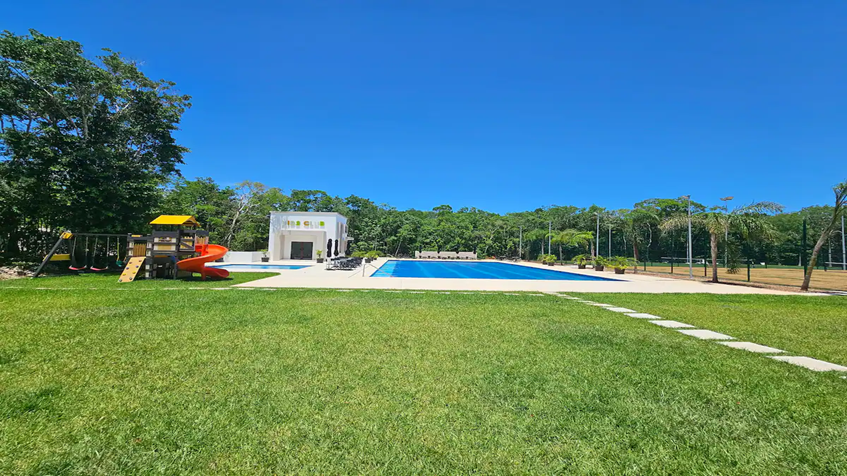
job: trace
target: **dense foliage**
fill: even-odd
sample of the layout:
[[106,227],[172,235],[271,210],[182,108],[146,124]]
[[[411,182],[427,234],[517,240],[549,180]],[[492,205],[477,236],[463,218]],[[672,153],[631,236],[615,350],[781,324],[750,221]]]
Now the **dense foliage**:
[[134,63],[123,59],[119,53],[107,50],[93,60],[85,57],[80,43],[51,37],[32,31],[30,36],[17,36],[9,32],[0,33],[0,202],[0,247],[6,255],[31,254],[39,250],[43,241],[55,235],[58,228],[81,230],[122,232],[136,229],[149,221],[150,207],[155,207],[162,196],[159,189],[178,169],[186,149],[175,142],[173,135],[190,98],[175,92],[173,83],[148,79]]
[[[639,260],[685,260],[687,231],[672,228],[662,231],[662,224],[687,215],[687,199],[651,199],[637,203],[632,209],[610,210],[599,207],[552,206],[502,215],[473,208],[454,209],[446,204],[427,210],[402,210],[353,195],[345,198],[334,196],[318,190],[293,190],[288,193],[256,183],[246,182],[234,188],[218,186],[210,177],[193,180],[178,179],[164,190],[163,212],[194,214],[212,233],[213,240],[235,249],[254,250],[264,248],[268,241],[269,212],[279,210],[338,212],[348,217],[351,236],[355,238],[355,250],[365,251],[376,250],[386,255],[409,256],[420,250],[453,251],[475,251],[481,256],[517,257],[522,242],[521,257],[536,260],[541,254],[554,254],[558,260],[569,260],[580,254],[590,254],[595,251],[597,220],[600,216],[599,253],[606,255],[637,256]],[[739,255],[742,261],[747,259],[774,264],[799,264],[803,219],[807,219],[809,248],[832,216],[832,206],[807,207],[798,212],[773,214],[765,210],[754,210],[760,230],[750,230],[748,221],[736,221],[734,217],[750,211],[749,205],[726,211],[729,218],[722,219],[723,208],[691,202],[695,217],[709,216],[720,223],[729,224],[730,255]],[[695,257],[711,259],[709,221],[695,219],[693,245]],[[838,262],[842,259],[837,234],[832,240],[832,260]],[[724,260],[725,242],[721,231],[719,261]],[[609,237],[611,228],[611,253]]]

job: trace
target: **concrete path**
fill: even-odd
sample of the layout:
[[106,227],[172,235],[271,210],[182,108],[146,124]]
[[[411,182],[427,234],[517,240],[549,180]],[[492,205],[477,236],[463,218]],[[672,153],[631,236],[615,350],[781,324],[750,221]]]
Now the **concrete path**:
[[[619,281],[558,281],[536,280],[480,279],[398,278],[369,277],[389,259],[382,258],[366,266],[364,273],[361,268],[353,271],[330,271],[313,262],[274,262],[270,264],[312,264],[307,268],[296,270],[281,270],[279,275],[238,285],[240,287],[320,288],[347,289],[398,289],[464,291],[529,291],[540,292],[677,293],[745,294],[768,294],[789,295],[797,293],[736,285],[708,283],[635,274],[616,275],[612,272],[596,272],[592,270],[580,270],[573,266],[556,266],[551,269],[577,274],[610,278]],[[533,263],[510,263],[520,266],[536,267],[549,270],[552,268]]]

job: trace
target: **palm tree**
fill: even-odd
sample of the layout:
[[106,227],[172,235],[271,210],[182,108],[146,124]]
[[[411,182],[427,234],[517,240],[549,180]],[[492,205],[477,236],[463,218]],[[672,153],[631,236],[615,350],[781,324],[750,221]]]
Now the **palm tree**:
[[527,242],[535,241],[536,240],[540,240],[541,244],[541,254],[544,255],[544,242],[547,237],[547,231],[540,229],[534,229],[524,234],[524,237]]
[[[692,224],[704,227],[709,232],[712,263],[712,277],[711,282],[718,283],[718,243],[727,229],[738,229],[745,238],[755,235],[762,236],[770,236],[774,231],[771,225],[766,220],[766,214],[781,211],[783,206],[773,202],[758,202],[749,205],[736,208],[730,212],[724,211],[723,207],[713,207],[708,210],[691,215]],[[689,216],[681,214],[668,218],[661,226],[662,231],[666,231],[687,228]]]
[[551,234],[551,241],[556,244],[560,245],[560,255],[561,253],[561,245],[570,246],[584,247],[587,249],[589,244],[591,244],[594,237],[593,232],[589,232],[572,229],[567,229],[562,231]]
[[840,217],[845,211],[845,207],[847,207],[847,180],[833,187],[836,199],[831,220],[823,230],[819,239],[814,247],[804,279],[800,289],[806,292],[809,288],[813,271],[816,264],[818,255],[823,246],[831,235]]

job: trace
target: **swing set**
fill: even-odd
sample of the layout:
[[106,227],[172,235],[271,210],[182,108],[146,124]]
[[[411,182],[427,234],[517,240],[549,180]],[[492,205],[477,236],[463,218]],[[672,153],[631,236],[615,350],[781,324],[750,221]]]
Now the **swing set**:
[[[88,233],[73,233],[65,230],[61,235],[51,250],[36,271],[33,277],[37,277],[49,262],[69,261],[68,269],[77,272],[102,272],[122,269],[127,256],[128,235],[118,234]],[[64,246],[66,253],[58,253]],[[120,245],[123,238],[124,246]]]

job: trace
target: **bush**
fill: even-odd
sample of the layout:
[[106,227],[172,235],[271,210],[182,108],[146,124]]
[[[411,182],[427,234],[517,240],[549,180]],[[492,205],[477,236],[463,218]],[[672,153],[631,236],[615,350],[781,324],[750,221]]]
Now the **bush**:
[[545,254],[539,256],[539,259],[542,263],[547,264],[554,263],[557,261],[557,257],[555,255],[551,254]]
[[617,256],[611,259],[611,265],[617,269],[627,269],[633,266],[633,262],[630,258],[623,256]]
[[588,255],[584,254],[580,254],[573,257],[572,262],[577,265],[584,265],[592,258]]

